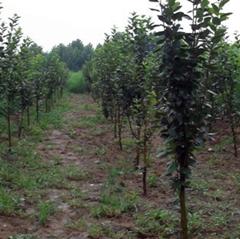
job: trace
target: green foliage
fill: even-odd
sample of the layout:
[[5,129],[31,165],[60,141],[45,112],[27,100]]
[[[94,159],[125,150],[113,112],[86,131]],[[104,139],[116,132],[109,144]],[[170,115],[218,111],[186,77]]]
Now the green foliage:
[[129,124],[129,130],[136,144],[136,158],[135,167],[137,168],[140,164],[140,159],[142,160],[143,168],[143,190],[145,195],[147,193],[146,184],[146,180],[147,168],[150,163],[150,157],[151,139],[157,127],[156,113],[158,112],[156,107],[158,103],[156,94],[154,88],[157,77],[157,68],[158,64],[156,60],[158,59],[156,52],[156,40],[151,32],[152,28],[151,20],[145,16],[139,16],[134,12],[129,19],[129,23],[124,32],[118,32],[114,28],[110,35],[106,35],[105,43],[97,48],[91,60],[86,66],[84,73],[85,77],[91,85],[91,89],[93,96],[101,101],[102,110],[105,117],[111,120],[114,126],[114,137],[118,139],[119,146],[122,151],[124,139],[122,137],[123,127],[126,120]]
[[[181,238],[185,239],[188,238],[187,212],[185,202],[185,191],[194,161],[193,151],[203,140],[203,135],[207,129],[204,128],[208,103],[205,99],[206,94],[203,90],[202,86],[204,81],[209,83],[210,67],[211,58],[213,54],[213,50],[222,40],[225,32],[221,24],[227,17],[221,18],[222,14],[222,8],[228,1],[220,1],[216,4],[212,4],[208,1],[187,1],[193,5],[190,11],[183,11],[181,2],[177,0],[169,0],[164,4],[160,4],[160,9],[161,15],[157,17],[164,28],[156,33],[162,45],[162,60],[160,65],[161,73],[161,80],[159,83],[160,87],[163,81],[166,85],[163,98],[164,117],[162,121],[162,134],[167,140],[167,151],[173,155],[173,160],[169,167],[169,174],[173,175],[173,185],[179,194],[181,219]],[[191,32],[184,31],[184,26],[188,20]],[[209,90],[209,84],[205,89]]]
[[18,138],[21,138],[24,132],[31,125],[31,110],[34,106],[36,113],[36,118],[39,122],[39,114],[41,106],[45,100],[45,109],[48,113],[58,98],[63,95],[63,90],[68,74],[65,64],[64,64],[55,53],[43,54],[41,48],[39,47],[28,38],[23,39],[23,35],[19,26],[19,17],[15,14],[6,25],[1,19],[0,38],[0,47],[1,51],[0,56],[0,94],[1,98],[0,107],[0,117],[6,119],[6,129],[8,137],[9,152],[11,152],[13,138],[15,137],[17,132]]
[[85,93],[89,91],[88,86],[83,75],[81,71],[77,72],[70,72],[69,80],[67,82],[67,87],[70,92],[75,93]]
[[156,188],[158,184],[157,185],[158,180],[158,176],[153,174],[151,175],[149,175],[147,180],[149,184],[150,187],[155,188]]
[[39,222],[41,225],[45,225],[49,217],[50,216],[55,213],[55,208],[52,202],[40,202],[38,207],[39,211],[39,215],[38,218]]
[[77,39],[66,46],[62,44],[61,44],[57,46],[52,49],[52,52],[58,55],[60,59],[64,62],[71,71],[77,71],[81,70],[86,61],[88,61],[91,57],[93,53],[93,48],[91,44],[84,46],[81,40]]

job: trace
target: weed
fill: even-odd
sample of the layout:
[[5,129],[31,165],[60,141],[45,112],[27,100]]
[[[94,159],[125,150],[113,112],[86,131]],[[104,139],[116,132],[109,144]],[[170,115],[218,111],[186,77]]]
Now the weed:
[[81,232],[86,230],[88,225],[87,224],[85,220],[81,218],[76,221],[70,223],[65,226],[68,227],[68,228],[76,230],[81,231]]
[[149,187],[156,188],[157,187],[158,177],[155,175],[149,175],[148,177],[148,181]]
[[201,191],[203,192],[208,191],[209,187],[209,183],[206,180],[198,178],[192,178],[192,180],[190,182],[190,187],[194,190]]
[[189,228],[192,233],[204,229],[204,225],[205,225],[202,215],[201,216],[202,212],[200,210],[197,214],[197,212],[193,213],[189,213]]
[[83,204],[83,200],[86,196],[85,193],[83,193],[80,189],[76,188],[73,188],[70,192],[70,197],[72,197],[67,200],[67,204],[73,208],[83,208],[86,206]]
[[91,209],[91,213],[95,218],[108,217],[117,217],[124,213],[130,213],[136,211],[137,206],[139,200],[137,194],[133,192],[113,193],[110,194],[105,192],[101,196],[100,203],[101,204]]
[[218,211],[216,212],[211,216],[211,220],[214,226],[217,227],[223,227],[227,225],[228,225],[229,222],[227,213],[225,212]]
[[12,215],[16,213],[16,211],[19,207],[20,199],[19,197],[8,190],[4,189],[5,188],[0,187],[0,214],[5,215]]
[[238,192],[240,192],[240,173],[235,173],[237,174],[233,174],[232,177],[234,182],[237,187]]
[[123,148],[127,150],[127,151],[131,151],[136,145],[136,140],[135,140],[132,138],[125,138],[122,140]]
[[101,225],[93,224],[90,227],[89,225],[88,231],[90,238],[95,239],[96,239],[100,238],[104,236],[104,230],[102,226]]
[[96,156],[101,157],[105,155],[106,155],[106,149],[103,147],[98,147],[96,150]]
[[79,127],[86,128],[93,128],[95,130],[96,125],[102,124],[106,121],[102,115],[103,114],[95,114],[97,115],[89,116],[85,116],[81,117],[79,124]]
[[208,193],[204,194],[212,198],[216,201],[222,201],[224,196],[224,191],[220,190],[222,189],[217,189],[217,190],[206,192]]
[[139,214],[135,215],[135,219],[137,228],[137,232],[141,235],[145,236],[149,236],[149,237],[158,235],[163,237],[163,236],[168,238],[175,233],[175,229],[177,225],[176,216],[174,213],[163,209],[159,209],[155,210],[151,210],[144,213]]
[[226,148],[226,146],[228,146],[232,144],[233,142],[232,137],[230,136],[226,136],[228,137],[223,138],[220,143],[219,142],[216,146],[215,144],[214,151],[215,151],[219,153],[223,152]]
[[88,173],[84,171],[76,166],[68,166],[65,170],[64,168],[65,175],[66,173],[66,178],[70,180],[76,181],[80,181],[86,179],[88,177]]
[[38,206],[39,211],[38,218],[39,222],[41,225],[45,225],[49,217],[49,216],[53,215],[55,211],[55,207],[52,202],[40,202]]

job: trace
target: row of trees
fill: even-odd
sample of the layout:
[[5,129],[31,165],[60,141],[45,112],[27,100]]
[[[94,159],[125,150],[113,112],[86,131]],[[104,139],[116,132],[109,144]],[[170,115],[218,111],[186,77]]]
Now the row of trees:
[[143,186],[143,194],[147,195],[147,170],[150,165],[151,140],[154,133],[160,131],[162,136],[166,139],[166,146],[161,155],[172,155],[172,160],[169,164],[168,173],[172,175],[173,185],[179,195],[181,222],[181,239],[188,239],[188,230],[186,200],[185,192],[188,185],[192,167],[195,161],[194,150],[203,143],[207,132],[211,132],[215,123],[220,117],[226,120],[231,129],[234,144],[235,156],[237,156],[237,135],[236,130],[238,119],[238,103],[240,70],[240,45],[238,39],[233,43],[226,43],[226,30],[222,23],[231,15],[222,11],[228,0],[211,1],[205,0],[187,0],[191,9],[183,10],[180,0],[168,0],[164,2],[156,0],[149,0],[159,5],[152,9],[157,12],[159,24],[153,24],[149,18],[133,13],[129,20],[129,24],[123,33],[113,29],[111,34],[107,36],[104,44],[96,49],[93,57],[84,68],[84,76],[91,84],[93,97],[100,100],[105,117],[113,121],[114,135],[118,140],[120,149],[122,149],[122,131],[127,121],[129,131],[136,141],[136,156],[133,166],[142,168]]
[[21,137],[23,129],[25,114],[27,119],[27,124],[30,125],[30,108],[35,107],[36,120],[39,121],[39,114],[40,106],[44,100],[47,112],[50,110],[52,105],[56,98],[62,94],[64,85],[68,74],[64,63],[60,61],[59,57],[53,53],[49,54],[44,54],[40,47],[27,38],[23,38],[23,35],[18,23],[19,19],[18,15],[14,15],[7,24],[0,19],[1,22],[0,33],[0,111],[1,117],[5,117],[7,124],[8,139],[9,145],[9,151],[11,151],[12,143],[12,130],[11,122],[18,120],[18,137]]
[[73,41],[69,44],[65,46],[64,44],[60,44],[52,49],[52,52],[57,54],[60,57],[61,61],[65,62],[69,70],[74,71],[80,71],[83,66],[91,57],[93,53],[93,48],[91,44],[89,44],[85,46],[84,45],[81,40],[78,39]]

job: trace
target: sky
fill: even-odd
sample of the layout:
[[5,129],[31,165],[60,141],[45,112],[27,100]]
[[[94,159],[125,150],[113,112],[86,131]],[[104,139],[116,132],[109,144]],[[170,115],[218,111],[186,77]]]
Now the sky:
[[[76,39],[81,39],[84,44],[92,43],[94,46],[104,41],[104,33],[109,33],[112,27],[115,25],[121,30],[126,26],[131,12],[135,12],[149,16],[155,16],[156,14],[149,9],[155,5],[147,0],[1,0],[3,8],[3,19],[6,19],[16,13],[21,17],[20,24],[25,35],[30,37],[34,41],[41,46],[42,46],[45,51],[49,51],[52,47],[62,43],[67,44]],[[230,0],[226,8],[226,12],[232,12],[232,15],[226,24],[229,29],[229,33],[232,35],[234,31],[240,30],[240,0]]]

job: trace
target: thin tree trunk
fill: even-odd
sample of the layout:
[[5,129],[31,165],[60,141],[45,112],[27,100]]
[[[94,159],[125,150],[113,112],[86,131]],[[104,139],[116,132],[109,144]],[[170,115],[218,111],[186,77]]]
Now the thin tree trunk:
[[143,170],[143,195],[146,196],[147,196],[147,174],[148,158],[148,150],[147,143],[146,126],[146,120],[144,123],[144,136],[143,141],[144,139],[143,146],[143,161],[144,165]]
[[18,138],[20,139],[22,135],[23,126],[24,114],[24,110],[22,110],[20,116],[20,118],[18,130]]
[[118,139],[120,150],[123,150],[122,143],[122,125],[120,113],[120,110],[118,110],[117,117],[118,131]]
[[180,204],[181,223],[181,235],[180,233],[181,237],[179,238],[184,239],[188,239],[188,228],[187,211],[186,205],[185,190],[185,186],[181,186],[179,194]]
[[113,118],[114,122],[114,137],[116,140],[118,132],[117,123],[117,114],[115,111],[114,116],[114,120]]
[[27,110],[27,124],[29,128],[30,125],[30,107],[28,105]]
[[233,141],[234,151],[234,156],[237,157],[238,157],[237,141],[237,136],[235,130],[234,123],[234,119],[232,114],[231,113],[230,119],[231,129]]
[[38,123],[39,121],[39,99],[40,98],[36,97],[36,119]]
[[47,113],[49,109],[48,104],[48,99],[46,97],[45,102],[45,112]]
[[8,100],[8,105],[7,116],[7,120],[8,134],[8,151],[11,152],[12,144],[11,129],[11,124],[10,113],[10,109],[9,102]]
[[138,127],[137,132],[137,145],[136,152],[135,165],[136,170],[139,166],[140,162],[141,147],[140,145],[141,131],[141,127]]
[[144,166],[143,168],[142,177],[143,175],[142,181],[143,179],[143,195],[146,196],[147,196],[147,166]]

